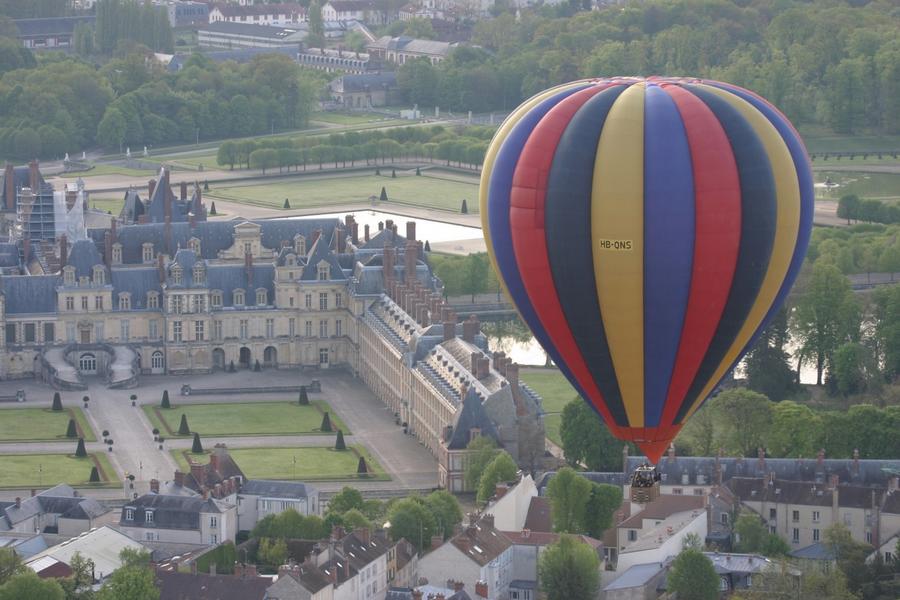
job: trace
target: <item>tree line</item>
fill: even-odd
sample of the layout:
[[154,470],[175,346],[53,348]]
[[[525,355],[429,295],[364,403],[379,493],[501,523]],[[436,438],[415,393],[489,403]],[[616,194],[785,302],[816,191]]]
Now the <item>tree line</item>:
[[398,83],[406,101],[425,107],[437,105],[453,110],[482,112],[511,109],[542,89],[579,78],[640,74],[715,78],[752,89],[779,106],[795,124],[820,124],[843,134],[870,128],[887,133],[900,132],[900,42],[896,35],[900,19],[890,2],[820,2],[751,0],[740,2],[709,0],[678,2],[658,0],[613,5],[584,13],[579,1],[528,11],[502,10],[498,17],[475,23],[472,41],[477,47],[460,47],[436,67],[425,60],[407,61],[398,71]]

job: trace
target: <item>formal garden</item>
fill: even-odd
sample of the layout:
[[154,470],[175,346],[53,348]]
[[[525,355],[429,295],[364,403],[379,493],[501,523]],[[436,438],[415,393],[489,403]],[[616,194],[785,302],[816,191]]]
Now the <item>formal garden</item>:
[[[58,441],[65,439],[83,437],[88,443],[97,440],[82,410],[77,407],[70,407],[59,410],[35,407],[31,408],[17,408],[4,408],[0,414],[0,443],[5,442]],[[74,435],[67,435],[71,433],[69,424],[73,419],[75,423]]]
[[[114,487],[119,485],[115,473],[107,456],[102,453],[86,453],[84,457],[74,454],[8,454],[3,456],[3,467],[0,471],[0,488],[44,488],[63,483],[78,487]],[[73,441],[73,450],[77,447]],[[96,474],[91,472],[96,468]]]

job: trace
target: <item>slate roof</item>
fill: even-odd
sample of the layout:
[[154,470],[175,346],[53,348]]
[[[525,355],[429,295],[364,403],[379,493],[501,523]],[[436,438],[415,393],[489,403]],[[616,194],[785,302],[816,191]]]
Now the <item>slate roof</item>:
[[58,17],[46,18],[18,19],[13,21],[18,29],[19,33],[18,38],[55,35],[58,34],[72,34],[76,26],[81,23],[93,24],[96,19],[94,16],[79,16],[75,17]]
[[160,600],[263,600],[266,596],[266,591],[273,581],[269,577],[252,577],[218,576],[200,573],[194,574],[159,570],[156,574],[156,586],[160,591]]
[[14,243],[0,243],[0,267],[19,267],[19,253],[18,246]]
[[116,299],[120,293],[131,293],[131,310],[143,310],[147,308],[147,293],[151,291],[162,292],[157,267],[131,267],[129,268],[112,268],[111,281],[113,286],[114,300],[114,306],[117,306]]
[[241,487],[240,491],[241,495],[253,495],[274,498],[307,498],[315,492],[315,488],[306,484],[298,482],[286,481],[262,480],[247,480]]
[[657,520],[663,520],[682,512],[704,509],[706,500],[705,496],[683,495],[662,495],[645,506],[643,510],[622,522],[618,527],[623,528],[640,528],[644,519]]
[[56,275],[40,275],[26,276],[15,275],[2,277],[2,292],[6,299],[6,314],[29,314],[52,313],[56,312],[58,307],[56,287],[61,284],[61,278]]
[[136,189],[129,189],[125,194],[123,206],[119,216],[129,224],[137,222],[139,217],[145,213],[146,209],[143,201],[138,193]]
[[244,265],[211,265],[207,270],[208,289],[223,291],[223,306],[233,306],[233,291],[241,288],[246,291],[245,301],[247,306],[254,306],[256,302],[255,297],[255,292],[259,287],[267,290],[268,300],[270,304],[274,301],[274,283],[275,269],[272,264],[253,264],[252,273],[249,279]]
[[15,503],[5,503],[0,509],[0,513],[3,517],[3,523],[9,528],[36,515],[47,514],[52,514],[71,519],[91,519],[110,512],[95,500],[76,495],[74,489],[67,485],[61,484],[30,497],[22,499],[20,507],[16,508]]
[[273,40],[282,40],[301,31],[295,27],[280,27],[256,24],[244,23],[225,21],[217,21],[203,26],[198,29],[199,33],[207,32],[225,34],[248,36]]
[[470,430],[475,428],[480,429],[480,435],[491,437],[499,442],[500,437],[493,423],[487,414],[481,402],[473,388],[469,388],[462,404],[462,409],[456,413],[450,438],[447,442],[448,449],[457,450],[465,449],[469,442]]
[[335,255],[329,247],[324,235],[322,235],[316,242],[309,255],[308,262],[309,267],[305,269],[301,277],[301,281],[313,281],[318,279],[318,265],[323,260],[330,265],[330,276],[331,280],[342,280],[346,279],[342,269]]
[[[202,53],[204,57],[214,62],[234,61],[240,63],[245,63],[250,61],[257,56],[271,54],[279,54],[287,56],[295,60],[301,49],[301,44],[289,44],[283,46],[255,48],[245,48],[225,50],[213,50]],[[190,54],[179,54],[174,56],[168,67],[170,71],[173,70],[180,70],[191,56]]]
[[93,274],[93,267],[96,265],[104,265],[104,260],[96,244],[89,240],[76,240],[70,249],[66,265],[75,267],[75,274],[76,280],[81,277],[86,277],[91,278]]
[[757,573],[769,570],[777,566],[766,557],[755,554],[722,553],[714,552],[704,552],[703,554],[712,561],[714,567],[717,573],[721,574],[740,573]]
[[[792,504],[831,507],[834,490],[824,485],[808,482],[786,481],[776,479],[767,485],[761,479],[734,477],[725,486],[743,501],[787,503]],[[839,507],[870,509],[874,502],[880,504],[886,490],[850,485],[841,485],[837,488]]]
[[818,560],[829,561],[836,560],[836,556],[833,547],[819,542],[810,545],[790,552],[790,556],[795,558],[809,560]]
[[511,547],[512,543],[500,532],[482,520],[467,528],[452,538],[449,542],[466,556],[481,566],[485,566]]
[[634,564],[610,584],[603,588],[603,592],[617,590],[622,590],[645,586],[655,577],[659,575],[665,568],[663,564],[659,563]]
[[392,72],[385,72],[381,73],[349,74],[340,77],[330,83],[332,90],[346,93],[368,91],[366,90],[394,87],[397,85],[396,73]]
[[[196,496],[176,496],[153,494],[146,494],[123,506],[119,526],[184,530],[196,530],[200,528],[200,513],[221,513],[218,503],[211,499],[206,500]],[[128,509],[134,509],[134,518],[130,520],[125,519]],[[153,512],[152,522],[146,522],[145,512]]]

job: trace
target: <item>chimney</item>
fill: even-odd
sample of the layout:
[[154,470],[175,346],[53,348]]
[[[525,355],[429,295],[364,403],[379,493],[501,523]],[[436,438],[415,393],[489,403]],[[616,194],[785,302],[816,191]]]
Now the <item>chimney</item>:
[[174,483],[179,486],[184,486],[184,481],[185,473],[177,469],[174,473]]
[[165,219],[164,233],[165,237],[165,241],[166,253],[170,255],[170,256],[174,255],[173,248],[171,218],[170,214],[166,214]]
[[831,474],[829,478],[829,488],[832,489],[837,489],[839,485],[839,475],[835,474]]
[[346,246],[347,230],[344,228],[339,228],[336,230],[337,234],[337,253],[346,253]]
[[209,491],[207,487],[203,486],[201,488],[201,497],[204,501],[208,499],[209,495]]
[[157,254],[157,264],[158,276],[160,284],[165,283],[166,278],[166,274],[163,254]]
[[33,192],[37,195],[39,192],[39,183],[40,177],[39,168],[39,164],[37,160],[32,160],[29,164],[29,185]]
[[408,241],[416,241],[416,225],[415,221],[406,221],[406,237]]
[[371,530],[367,527],[362,527],[354,529],[354,533],[364,544],[368,545],[371,540]]
[[5,167],[4,184],[5,182],[5,208],[8,210],[15,210],[15,194],[14,167],[11,163],[7,163]]
[[463,322],[463,339],[470,343],[474,343],[476,335],[480,332],[480,323],[476,315],[471,314],[467,320]]
[[152,199],[157,183],[155,179],[150,179],[148,182],[148,201]]
[[504,483],[497,483],[495,487],[495,492],[494,496],[495,500],[498,500],[505,496],[509,489],[508,484]]
[[393,224],[391,228],[391,233],[392,231],[393,236],[396,236],[398,231],[398,227],[397,224]]
[[486,582],[482,581],[478,581],[475,585],[475,593],[477,597],[484,598],[488,598],[488,586]]
[[364,226],[364,241],[367,242],[370,240],[370,227],[367,223]]
[[854,475],[859,475],[859,460],[860,454],[858,449],[854,449],[853,454],[852,471]]
[[158,479],[151,479],[150,482],[150,492],[157,494],[159,494],[160,488],[160,483]]
[[205,486],[204,466],[198,463],[190,462],[190,469],[191,475],[199,487],[200,486]]
[[250,578],[254,578],[258,577],[258,573],[256,565],[251,564],[247,565],[244,565],[244,577]]
[[418,249],[418,245],[413,241],[407,241],[405,249],[405,270],[407,283],[409,283],[416,280],[416,269]]
[[505,353],[501,351],[498,351],[493,354],[494,368],[497,371],[502,375],[505,376],[506,370]]
[[223,487],[221,483],[218,483],[214,485],[213,497],[217,498],[221,498],[223,497],[222,490],[223,492]]
[[215,452],[210,455],[209,463],[212,470],[216,473],[220,473],[220,465],[219,456]]
[[351,235],[351,240],[354,246],[359,246],[359,231],[358,222],[352,222],[350,227]]
[[384,229],[384,222],[380,221],[378,223],[378,230],[381,231]]
[[488,376],[490,371],[490,359],[482,356],[478,359],[476,375],[477,379],[482,379]]
[[627,444],[624,444],[622,450],[622,455],[623,473],[627,475],[629,472],[628,463],[629,453]]
[[182,201],[186,201],[187,199],[187,182],[183,180],[180,184],[180,200]]
[[248,293],[250,292],[253,284],[253,257],[251,253],[245,253],[245,274],[247,278]]
[[21,497],[16,497],[15,500],[15,507],[16,509],[20,509],[21,507]]
[[173,196],[171,189],[170,173],[167,167],[164,171],[164,175],[159,184],[162,185],[162,190],[164,202],[164,214],[167,219],[171,220],[172,210],[172,202]]
[[107,231],[104,235],[104,261],[107,267],[110,267],[112,263],[112,239],[111,232]]
[[111,231],[110,229],[111,237],[111,242],[116,243],[118,239],[117,236],[117,220],[113,219],[111,223]]
[[67,237],[64,233],[60,236],[59,243],[60,267],[61,269],[67,265],[68,253],[68,246]]
[[453,315],[452,311],[449,311],[449,316],[442,321],[443,333],[443,341],[448,341],[454,339],[456,335],[456,324],[455,315]]
[[394,223],[392,219],[387,219],[385,222],[385,228],[389,230],[393,230]]
[[825,451],[823,448],[818,451],[817,456],[817,470],[822,470],[824,467]]

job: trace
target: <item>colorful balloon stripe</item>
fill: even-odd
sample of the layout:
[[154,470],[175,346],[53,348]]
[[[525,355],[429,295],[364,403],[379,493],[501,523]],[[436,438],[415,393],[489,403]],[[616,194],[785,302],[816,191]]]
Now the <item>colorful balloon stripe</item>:
[[673,78],[613,78],[572,82],[536,95],[509,116],[491,142],[484,164],[480,200],[486,241],[492,261],[520,315],[557,365],[618,437],[637,442],[655,463],[683,424],[737,361],[783,300],[799,270],[808,243],[812,216],[812,179],[805,150],[793,126],[773,107],[754,93],[720,82]]

